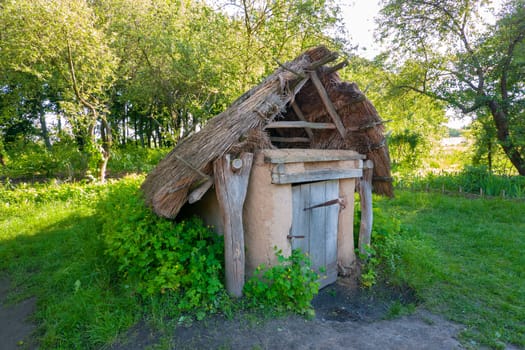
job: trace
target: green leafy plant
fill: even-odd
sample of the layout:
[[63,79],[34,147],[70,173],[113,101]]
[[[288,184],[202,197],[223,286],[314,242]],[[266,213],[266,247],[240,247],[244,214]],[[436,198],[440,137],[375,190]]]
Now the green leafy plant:
[[221,238],[206,227],[196,218],[176,223],[158,217],[146,207],[137,187],[125,186],[119,182],[107,194],[106,198],[99,206],[99,212],[103,219],[103,235],[106,246],[106,254],[115,261],[122,279],[137,293],[145,298],[166,294],[177,301],[176,306],[179,312],[195,312],[202,315],[199,311],[216,311],[225,295],[222,280],[223,243]]
[[[360,279],[361,283],[364,287],[369,288],[376,284],[379,278],[382,278],[396,271],[400,258],[400,249],[397,237],[402,232],[400,220],[390,213],[386,213],[378,208],[373,208],[374,221],[372,230],[371,245],[365,247],[365,253],[361,254],[358,249],[356,252],[362,264],[362,267]],[[360,222],[360,208],[358,207],[354,224],[354,230],[358,233]]]
[[295,312],[310,316],[315,315],[311,305],[311,301],[318,292],[319,288],[318,275],[311,267],[310,258],[299,250],[293,250],[289,257],[283,256],[282,251],[276,249],[276,253],[278,264],[270,267],[263,264],[257,267],[253,277],[249,279],[244,288],[244,293],[251,306],[268,307],[279,312]]

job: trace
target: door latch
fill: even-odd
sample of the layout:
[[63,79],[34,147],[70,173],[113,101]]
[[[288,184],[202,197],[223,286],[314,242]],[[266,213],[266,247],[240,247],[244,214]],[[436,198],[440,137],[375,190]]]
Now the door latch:
[[294,238],[305,238],[305,236],[303,235],[287,235],[287,239],[291,239],[290,240]]
[[346,204],[344,198],[339,198],[335,199],[329,200],[320,204],[315,205],[307,208],[304,208],[304,211],[310,210],[316,208],[328,206],[336,204],[339,204],[343,210],[344,208],[345,210]]

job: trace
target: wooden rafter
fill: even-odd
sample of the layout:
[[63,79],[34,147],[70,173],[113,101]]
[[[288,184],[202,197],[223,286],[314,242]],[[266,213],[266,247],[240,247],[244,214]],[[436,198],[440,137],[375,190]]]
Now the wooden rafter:
[[311,79],[319,94],[328,112],[342,138],[345,138],[346,132],[345,128],[341,120],[326,91],[315,70],[310,72]]

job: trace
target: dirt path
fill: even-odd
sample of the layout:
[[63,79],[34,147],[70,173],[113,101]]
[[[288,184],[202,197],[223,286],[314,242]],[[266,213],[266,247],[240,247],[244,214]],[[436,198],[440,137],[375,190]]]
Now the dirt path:
[[32,298],[24,300],[16,304],[11,304],[7,303],[7,298],[10,287],[9,281],[4,277],[0,277],[0,349],[5,350],[17,350],[35,348],[31,343],[31,335],[35,328],[28,319],[34,312],[36,308],[36,299]]

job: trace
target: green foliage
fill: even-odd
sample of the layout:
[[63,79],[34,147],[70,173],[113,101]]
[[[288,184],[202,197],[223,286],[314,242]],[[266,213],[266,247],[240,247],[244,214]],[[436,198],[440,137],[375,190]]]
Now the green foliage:
[[[357,249],[356,251],[360,259],[363,264],[360,279],[362,285],[367,288],[370,288],[380,280],[388,279],[396,270],[400,262],[400,249],[398,241],[398,237],[402,231],[402,226],[399,218],[374,206],[373,211],[374,220],[372,229],[371,246],[365,247],[366,253],[362,255]],[[359,202],[356,201],[356,215],[354,221],[354,231],[359,233],[360,219],[360,209]],[[355,241],[356,247],[358,242]]]
[[21,178],[30,180],[33,179],[55,177],[61,178],[76,179],[81,178],[89,170],[96,171],[96,166],[89,167],[88,161],[89,157],[84,153],[79,151],[76,145],[66,138],[65,140],[55,143],[52,149],[46,148],[43,144],[37,143],[26,143],[21,141],[10,145],[9,149],[6,153],[6,165],[0,168],[0,176],[14,179]]
[[430,153],[433,143],[444,135],[445,110],[443,104],[411,91],[404,91],[398,88],[396,84],[400,77],[400,73],[389,71],[385,62],[380,57],[373,62],[357,57],[352,57],[349,66],[341,71],[341,78],[357,83],[371,101],[383,119],[390,121],[385,126],[389,135],[388,144],[393,169],[402,172],[413,172],[423,164],[430,157]]
[[524,62],[525,52],[525,12],[522,0],[510,0],[504,3],[499,13],[492,12],[497,21],[490,25],[481,14],[490,8],[490,2],[479,0],[442,1],[438,3],[415,0],[388,0],[383,3],[379,20],[382,39],[389,39],[389,55],[392,71],[400,72],[395,85],[408,93],[417,92],[436,101],[444,102],[459,112],[483,119],[486,127],[478,140],[482,153],[493,152],[496,140],[513,166],[521,175],[525,175],[524,103],[521,92],[525,78]]
[[268,307],[279,312],[294,312],[310,316],[314,316],[314,311],[310,303],[319,290],[318,275],[311,267],[311,262],[307,255],[297,250],[293,250],[289,257],[283,257],[281,250],[276,250],[278,264],[270,267],[263,264],[257,267],[253,277],[248,280],[244,288],[244,293],[251,306],[258,307]]
[[111,157],[108,163],[108,167],[110,174],[131,173],[137,173],[148,172],[152,170],[169,151],[169,148],[148,148],[130,145],[112,148]]
[[146,207],[138,189],[138,181],[132,186],[125,182],[119,182],[110,188],[104,200],[100,202],[98,211],[103,221],[103,238],[107,247],[106,254],[117,264],[120,275],[130,288],[145,298],[166,293],[177,301],[178,312],[202,311],[214,311],[218,309],[224,296],[224,290],[222,282],[222,259],[223,246],[222,239],[205,226],[196,218],[178,223],[174,223],[158,217]]
[[466,166],[461,172],[455,173],[428,174],[421,177],[408,175],[400,178],[397,183],[397,187],[410,189],[418,191],[436,191],[458,193],[462,192],[487,196],[499,196],[511,198],[521,198],[525,197],[525,179],[520,176],[514,176],[496,175],[490,172],[486,166]]

